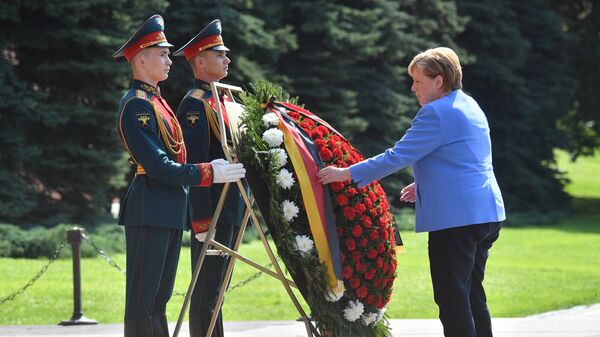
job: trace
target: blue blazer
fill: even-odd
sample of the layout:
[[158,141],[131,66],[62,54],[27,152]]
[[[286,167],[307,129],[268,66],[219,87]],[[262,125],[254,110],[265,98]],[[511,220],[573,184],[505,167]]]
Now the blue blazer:
[[459,89],[441,98],[425,105],[419,110],[406,134],[393,147],[378,155],[349,167],[353,180],[364,186],[375,180],[386,176],[409,165],[412,165],[416,186],[416,232],[426,232],[481,223],[501,221],[505,220],[505,212],[502,196],[493,171],[491,145],[488,122],[483,112],[474,99]]

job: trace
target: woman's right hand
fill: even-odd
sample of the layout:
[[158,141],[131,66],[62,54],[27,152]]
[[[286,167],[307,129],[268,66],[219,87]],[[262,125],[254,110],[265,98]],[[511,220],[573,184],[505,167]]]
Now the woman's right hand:
[[416,199],[416,188],[415,181],[402,189],[401,192],[400,201],[414,203]]
[[317,173],[317,177],[319,182],[324,185],[335,182],[341,182],[351,180],[352,178],[349,168],[338,168],[333,166],[329,166],[322,169]]

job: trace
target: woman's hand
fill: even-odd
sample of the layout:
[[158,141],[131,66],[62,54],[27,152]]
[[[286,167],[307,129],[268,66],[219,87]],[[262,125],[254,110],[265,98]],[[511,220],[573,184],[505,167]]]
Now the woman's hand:
[[339,168],[331,166],[322,169],[317,173],[317,177],[320,183],[324,185],[334,182],[340,182],[345,181],[353,179],[352,178],[349,168]]
[[400,201],[409,202],[414,203],[416,199],[416,192],[415,183],[413,182],[407,186],[402,189],[401,192]]

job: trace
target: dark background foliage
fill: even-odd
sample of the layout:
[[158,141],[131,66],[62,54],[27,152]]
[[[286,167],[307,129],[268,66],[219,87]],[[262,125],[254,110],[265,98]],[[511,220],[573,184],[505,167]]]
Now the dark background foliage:
[[[112,55],[147,17],[157,12],[165,17],[167,38],[178,48],[214,18],[222,19],[225,43],[231,50],[230,75],[224,82],[246,87],[251,80],[266,79],[283,86],[304,105],[342,131],[365,156],[378,154],[400,139],[419,107],[410,90],[411,83],[405,68],[415,54],[427,48],[442,45],[456,49],[463,62],[465,91],[473,95],[487,114],[491,127],[495,168],[505,198],[508,214],[527,213],[543,216],[568,209],[569,201],[563,190],[564,180],[556,166],[553,149],[566,148],[573,156],[590,154],[600,143],[599,75],[600,40],[599,0],[476,1],[406,0],[301,1],[231,0],[216,1],[60,0],[38,1],[17,0],[0,3],[0,129],[0,222],[11,223],[27,228],[34,225],[49,226],[62,222],[92,224],[107,217],[111,198],[122,196],[130,170],[113,125],[119,99],[130,83],[127,63],[113,60]],[[170,78],[160,86],[174,110],[192,83],[192,74],[184,59],[175,57]],[[395,207],[400,188],[411,181],[410,171],[405,170],[383,180]]]

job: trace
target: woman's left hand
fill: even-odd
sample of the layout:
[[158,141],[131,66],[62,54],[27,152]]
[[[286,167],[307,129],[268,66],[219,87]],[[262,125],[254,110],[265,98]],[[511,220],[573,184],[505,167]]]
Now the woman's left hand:
[[340,182],[345,181],[353,179],[352,178],[349,168],[339,168],[331,166],[322,169],[317,173],[317,177],[320,183],[324,185],[334,182]]

